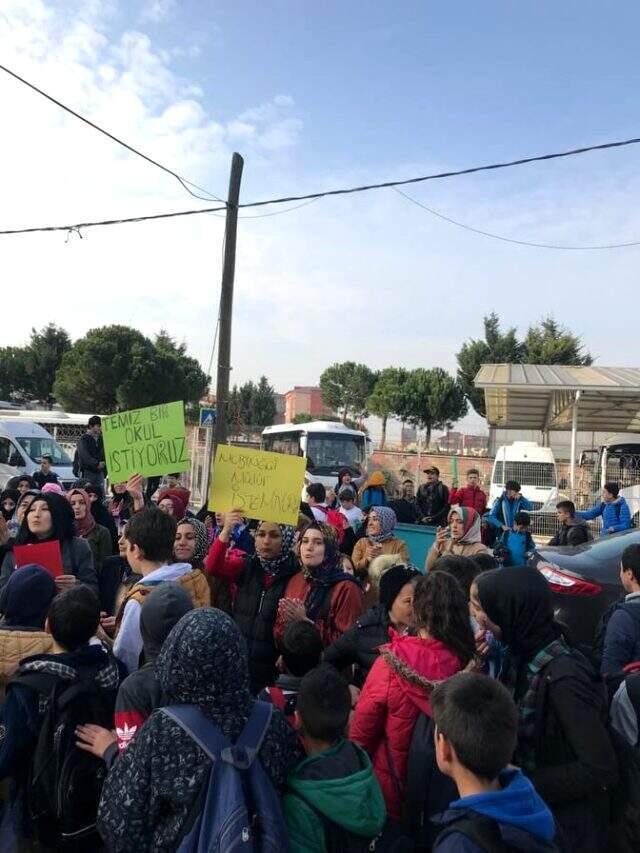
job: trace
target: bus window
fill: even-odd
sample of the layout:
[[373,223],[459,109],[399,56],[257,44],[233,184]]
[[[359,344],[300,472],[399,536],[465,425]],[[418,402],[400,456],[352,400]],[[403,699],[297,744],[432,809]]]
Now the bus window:
[[303,456],[300,444],[300,433],[294,433],[288,432],[286,433],[271,433],[263,436],[263,450],[274,452],[295,456]]
[[315,474],[327,476],[337,474],[340,468],[347,467],[355,474],[359,473],[356,465],[363,465],[365,461],[365,447],[364,436],[341,435],[334,433],[312,433],[308,435],[307,448],[307,456],[310,462],[309,470]]

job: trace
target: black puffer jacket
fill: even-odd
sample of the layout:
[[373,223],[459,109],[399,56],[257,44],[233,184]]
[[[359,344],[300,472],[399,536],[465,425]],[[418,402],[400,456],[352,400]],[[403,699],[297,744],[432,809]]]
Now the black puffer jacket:
[[355,666],[354,676],[352,681],[358,688],[362,686],[379,653],[379,647],[390,641],[389,630],[391,626],[387,610],[383,605],[377,604],[364,613],[352,628],[345,633],[326,649],[323,660],[340,670],[344,669],[350,666]]
[[[184,830],[190,812],[203,784],[208,780],[211,763],[204,752],[177,723],[157,709],[149,718],[135,739],[111,770],[104,785],[98,818],[98,828],[112,851],[138,853],[168,853],[175,850]],[[214,608],[201,608],[187,613],[171,631],[156,662],[156,673],[162,689],[171,703],[196,704],[232,742],[237,739],[247,721],[254,701],[250,695],[246,648],[238,628],[229,616]],[[259,752],[259,759],[276,788],[282,790],[287,776],[301,757],[295,733],[275,708],[271,722]]]
[[248,651],[251,691],[255,696],[265,687],[274,683],[276,676],[276,662],[279,654],[274,639],[274,627],[277,614],[279,601],[283,597],[290,578],[301,570],[298,562],[293,553],[284,565],[280,567],[277,575],[270,583],[257,557],[247,557],[243,569],[236,582],[237,586],[233,609],[233,615],[247,644]]

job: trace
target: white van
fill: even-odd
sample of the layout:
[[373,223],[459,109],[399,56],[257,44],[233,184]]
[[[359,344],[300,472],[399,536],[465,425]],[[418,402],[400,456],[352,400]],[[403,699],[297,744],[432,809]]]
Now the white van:
[[52,457],[52,469],[59,477],[64,489],[70,488],[75,480],[72,469],[72,460],[65,451],[45,429],[38,424],[18,418],[14,420],[9,418],[0,420],[0,487],[5,488],[7,483],[11,478],[24,474],[33,475],[40,467],[41,457],[46,454]]
[[497,450],[492,472],[490,490],[490,505],[503,493],[507,481],[514,480],[521,484],[521,494],[532,502],[534,511],[554,511],[558,499],[557,470],[552,448],[539,446],[536,442],[517,441],[509,445],[501,446]]

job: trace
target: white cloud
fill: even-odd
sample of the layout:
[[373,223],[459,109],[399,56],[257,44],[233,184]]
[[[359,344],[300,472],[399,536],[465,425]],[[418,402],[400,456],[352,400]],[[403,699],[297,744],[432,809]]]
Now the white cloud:
[[141,18],[142,22],[160,23],[164,22],[172,18],[175,14],[177,10],[177,5],[176,0],[145,0],[141,14]]
[[[522,329],[549,311],[580,333],[602,362],[636,364],[638,354],[618,341],[636,338],[633,306],[637,300],[636,250],[616,253],[549,253],[490,241],[434,219],[390,190],[323,200],[286,215],[240,221],[233,337],[233,379],[239,382],[265,371],[278,388],[315,382],[326,364],[350,358],[381,367],[391,364],[455,367],[455,353],[464,339],[481,334],[482,315],[494,309]],[[3,0],[0,27],[3,62],[150,155],[219,195],[225,195],[231,151],[245,154],[244,200],[292,194],[440,170],[451,163],[405,163],[389,170],[359,164],[357,151],[344,151],[344,161],[354,167],[333,173],[299,171],[291,152],[303,139],[304,130],[294,99],[278,91],[265,103],[238,105],[237,116],[214,116],[194,80],[184,79],[174,70],[175,47],[157,45],[144,32],[116,30],[118,7],[95,3],[61,7],[38,0]],[[3,345],[23,343],[32,327],[55,321],[79,338],[91,327],[108,323],[133,324],[149,335],[166,326],[207,366],[217,313],[224,219],[206,215],[162,222],[89,230],[65,243],[65,234],[1,237],[3,294],[9,293]],[[0,228],[137,215],[199,206],[168,176],[91,130],[6,76],[1,76],[0,95],[4,117]],[[611,160],[593,158],[412,187],[409,194],[461,221],[513,237],[555,242],[592,242],[640,238],[640,218],[635,203],[639,182],[631,169],[612,171]],[[242,211],[243,218],[277,211],[282,207]]]

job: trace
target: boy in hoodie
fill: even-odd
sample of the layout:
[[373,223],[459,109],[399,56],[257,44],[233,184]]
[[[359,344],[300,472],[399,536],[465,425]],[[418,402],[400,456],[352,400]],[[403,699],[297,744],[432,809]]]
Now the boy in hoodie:
[[[101,644],[90,642],[98,629],[100,618],[100,607],[98,598],[94,591],[85,585],[78,584],[59,594],[52,600],[44,629],[53,637],[52,653],[39,654],[24,658],[8,687],[0,725],[0,779],[13,778],[12,805],[14,825],[19,837],[28,838],[32,832],[25,799],[27,781],[31,763],[47,709],[51,690],[58,681],[70,681],[76,679],[81,671],[85,679],[91,678],[101,690],[106,692],[108,700],[114,701],[119,682],[119,670],[115,661]],[[50,687],[44,692],[26,683],[33,674],[50,678]]]
[[331,665],[323,665],[308,673],[301,681],[294,721],[307,756],[296,768],[288,779],[288,788],[283,805],[288,828],[291,853],[325,853],[329,851],[349,849],[349,838],[374,840],[382,831],[386,817],[384,801],[369,758],[361,748],[344,738],[351,708],[351,694],[345,681]]
[[115,710],[115,735],[109,730],[96,725],[79,726],[76,730],[78,747],[103,759],[109,768],[119,755],[126,749],[153,711],[165,704],[164,695],[156,676],[155,663],[165,641],[174,625],[188,612],[193,609],[191,598],[185,589],[175,582],[165,582],[156,587],[143,601],[140,614],[140,626],[143,643],[145,664],[123,680],[117,695]]
[[530,525],[531,521],[529,513],[522,511],[515,514],[513,530],[504,531],[503,544],[508,549],[508,554],[505,565],[513,566],[524,565],[528,562],[529,556],[535,549],[535,543],[530,532]]
[[433,853],[482,853],[487,850],[502,849],[517,850],[526,853],[543,853],[558,850],[554,844],[555,824],[551,812],[536,792],[531,782],[517,768],[508,766],[516,746],[518,725],[518,711],[506,688],[498,682],[485,676],[469,673],[460,673],[435,687],[431,699],[435,728],[437,764],[441,772],[453,779],[461,797],[450,804],[450,809],[433,821],[444,826],[434,844]]
[[629,507],[624,497],[619,496],[619,484],[615,482],[609,482],[604,485],[601,496],[603,500],[589,510],[574,513],[576,517],[587,521],[602,516],[602,525],[601,538],[605,537],[614,533],[621,532],[631,528],[632,524]]
[[320,632],[315,624],[303,620],[290,623],[286,629],[282,640],[281,653],[277,666],[280,672],[275,684],[264,689],[259,697],[263,701],[270,702],[281,711],[289,722],[293,725],[299,689],[303,677],[320,664],[323,651],[323,645]]
[[143,640],[140,628],[140,610],[145,597],[156,586],[166,581],[176,581],[188,591],[195,607],[210,606],[210,596],[208,584],[203,572],[193,569],[190,563],[171,563],[177,527],[175,518],[155,508],[145,508],[134,515],[127,524],[125,534],[127,544],[126,559],[133,572],[142,575],[141,581],[134,585],[127,594],[116,618],[116,637],[114,645],[114,654],[124,665],[129,673],[138,669],[143,648]]

